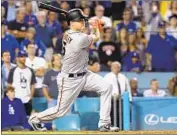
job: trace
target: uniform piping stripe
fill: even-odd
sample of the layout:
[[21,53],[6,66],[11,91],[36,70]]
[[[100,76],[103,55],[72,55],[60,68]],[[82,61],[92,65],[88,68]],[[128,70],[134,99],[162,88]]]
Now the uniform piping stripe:
[[[59,102],[59,106],[57,112],[56,112],[52,114],[47,115],[40,118],[39,118],[41,121],[49,121],[44,119],[44,120],[41,119],[43,118],[47,117],[46,118],[54,115],[55,118],[55,116],[59,111],[60,106],[63,94],[63,88],[64,82],[64,78],[62,78],[61,92],[61,96]],[[52,118],[53,118],[53,117],[52,116]]]

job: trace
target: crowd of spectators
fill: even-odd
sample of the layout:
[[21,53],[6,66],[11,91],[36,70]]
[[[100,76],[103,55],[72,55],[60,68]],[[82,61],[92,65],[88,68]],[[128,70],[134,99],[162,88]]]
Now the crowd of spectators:
[[[128,2],[124,1],[104,1],[99,2],[89,1],[81,0],[83,1],[63,1],[57,0],[48,3],[54,6],[59,7],[65,10],[69,10],[76,7],[83,9],[83,12],[91,18],[89,19],[101,19],[104,23],[104,30],[101,39],[90,47],[89,55],[96,57],[99,59],[101,71],[110,71],[111,63],[114,61],[119,61],[122,65],[122,70],[125,71],[139,72],[148,71],[176,71],[177,63],[177,57],[176,53],[177,45],[177,2],[168,2],[132,0]],[[62,34],[69,28],[66,17],[64,15],[38,8],[36,1],[17,1],[12,0],[6,1],[4,0],[1,5],[2,9],[1,23],[2,25],[2,52],[8,50],[11,55],[11,62],[15,63],[17,52],[21,50],[26,51],[27,45],[31,43],[35,44],[36,52],[36,56],[45,58],[46,62],[50,62],[52,58],[52,53],[61,53],[62,49]],[[89,34],[89,28],[83,31]],[[166,4],[166,8],[164,8],[164,4]],[[121,6],[123,8],[117,8]]]
[[[86,15],[93,19],[101,19],[104,23],[104,29],[101,35],[101,39],[97,42],[92,44],[89,49],[89,56],[88,69],[96,73],[100,71],[110,71],[104,78],[112,83],[113,87],[112,95],[120,95],[127,89],[130,94],[130,100],[135,96],[166,96],[168,95],[177,96],[177,78],[175,77],[169,80],[168,88],[169,92],[168,94],[164,91],[159,89],[158,80],[154,79],[150,81],[150,89],[141,94],[139,91],[137,78],[133,78],[129,81],[126,76],[121,73],[122,71],[131,72],[172,72],[177,71],[177,1],[159,1],[143,0],[119,1],[115,0],[109,1],[88,1],[84,0],[78,1],[65,1],[57,0],[47,2],[52,5],[68,11],[73,8],[81,8]],[[58,92],[56,81],[56,77],[60,72],[61,64],[62,40],[63,34],[69,27],[66,17],[64,15],[38,8],[37,1],[25,1],[3,0],[1,4],[1,38],[2,64],[1,68],[2,74],[2,96],[6,96],[1,103],[8,104],[2,115],[4,118],[8,110],[10,116],[14,115],[14,112],[18,112],[18,107],[14,106],[12,102],[18,103],[21,107],[22,111],[16,119],[32,112],[32,104],[31,102],[33,97],[46,97],[49,107],[55,106],[57,98]],[[18,129],[26,128],[26,120],[22,119],[20,127],[14,127],[10,124],[10,128]],[[83,91],[79,96],[98,96],[97,93],[88,93]],[[90,34],[89,27],[84,30],[84,33]],[[4,129],[8,126],[4,124]]]

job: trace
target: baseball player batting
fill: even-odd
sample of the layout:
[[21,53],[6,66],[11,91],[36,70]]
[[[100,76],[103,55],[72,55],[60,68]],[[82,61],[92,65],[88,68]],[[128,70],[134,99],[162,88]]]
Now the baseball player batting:
[[43,131],[47,129],[43,127],[41,123],[46,122],[52,121],[56,118],[64,116],[70,109],[70,108],[79,94],[82,90],[89,91],[95,91],[100,93],[100,119],[98,125],[100,131],[105,132],[111,131],[114,132],[119,130],[118,127],[111,126],[110,112],[111,108],[111,93],[112,89],[110,85],[100,76],[92,72],[87,70],[88,62],[88,50],[90,45],[94,42],[100,39],[100,32],[101,26],[100,21],[95,21],[93,25],[94,29],[91,35],[84,34],[82,32],[85,27],[85,25],[87,18],[80,9],[72,9],[67,13],[67,18],[70,23],[70,29],[64,33],[63,42],[62,65],[61,72],[57,78],[57,82],[59,87],[59,93],[58,98],[57,105],[42,112],[31,115],[29,119],[30,126],[35,130]]

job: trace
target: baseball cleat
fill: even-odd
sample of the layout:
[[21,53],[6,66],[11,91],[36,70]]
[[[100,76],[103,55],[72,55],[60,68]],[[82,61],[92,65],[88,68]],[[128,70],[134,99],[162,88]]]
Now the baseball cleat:
[[44,126],[44,124],[39,123],[35,123],[35,122],[31,120],[33,119],[29,119],[28,122],[35,131],[47,131],[47,130]]
[[109,124],[108,124],[106,125],[105,125],[99,128],[99,131],[104,132],[118,132],[119,130],[119,128],[118,127],[114,127]]

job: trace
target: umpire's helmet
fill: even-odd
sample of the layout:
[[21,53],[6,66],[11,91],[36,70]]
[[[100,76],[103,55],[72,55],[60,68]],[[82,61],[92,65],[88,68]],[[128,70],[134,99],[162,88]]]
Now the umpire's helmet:
[[88,17],[84,15],[81,9],[76,8],[71,10],[70,10],[67,15],[67,18],[68,22],[73,21],[77,21],[86,20],[84,21],[88,20]]

